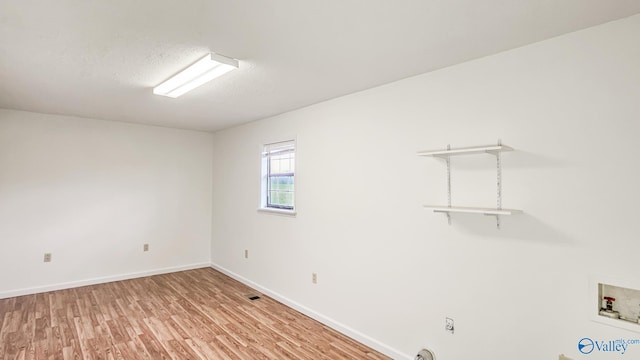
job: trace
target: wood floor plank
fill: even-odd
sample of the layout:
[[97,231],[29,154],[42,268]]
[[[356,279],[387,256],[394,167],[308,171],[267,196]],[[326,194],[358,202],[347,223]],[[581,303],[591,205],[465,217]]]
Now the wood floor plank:
[[[184,360],[245,360],[276,359],[313,360],[358,359],[384,360],[389,358],[266,296],[211,268],[205,268],[168,274],[37,294],[0,300],[0,359],[59,360],[156,360],[161,359]],[[247,294],[259,294],[260,300],[250,301]]]

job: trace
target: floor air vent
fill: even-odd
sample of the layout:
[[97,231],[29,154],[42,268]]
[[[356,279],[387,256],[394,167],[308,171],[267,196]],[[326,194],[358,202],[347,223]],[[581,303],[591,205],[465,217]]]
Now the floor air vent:
[[247,298],[252,301],[254,301],[260,299],[260,296],[251,294],[246,296],[248,297]]

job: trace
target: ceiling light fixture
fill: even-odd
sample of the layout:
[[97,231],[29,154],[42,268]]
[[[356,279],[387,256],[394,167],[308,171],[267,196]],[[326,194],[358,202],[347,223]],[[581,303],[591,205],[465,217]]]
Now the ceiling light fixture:
[[238,60],[219,55],[211,52],[193,64],[154,88],[153,94],[176,98],[230,71],[238,68]]

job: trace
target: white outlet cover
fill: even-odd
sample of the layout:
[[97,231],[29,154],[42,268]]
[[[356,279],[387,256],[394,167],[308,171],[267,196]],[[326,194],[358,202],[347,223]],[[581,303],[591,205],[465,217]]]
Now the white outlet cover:
[[453,334],[455,329],[454,326],[454,320],[451,318],[446,318],[445,329],[447,331]]

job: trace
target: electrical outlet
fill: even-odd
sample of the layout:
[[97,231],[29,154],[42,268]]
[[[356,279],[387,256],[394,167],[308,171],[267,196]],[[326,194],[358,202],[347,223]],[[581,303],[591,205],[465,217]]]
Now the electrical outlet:
[[143,251],[149,251],[149,244],[144,244],[143,247]]
[[451,333],[452,335],[454,332],[454,321],[452,318],[448,318],[447,316],[446,320],[445,329],[446,331]]
[[313,284],[317,284],[317,275],[316,273],[312,273],[312,282]]
[[244,252],[244,258],[247,259],[248,259],[249,254],[248,249],[245,249]]
[[44,262],[51,262],[52,260],[52,254],[50,253],[45,253],[44,256]]

